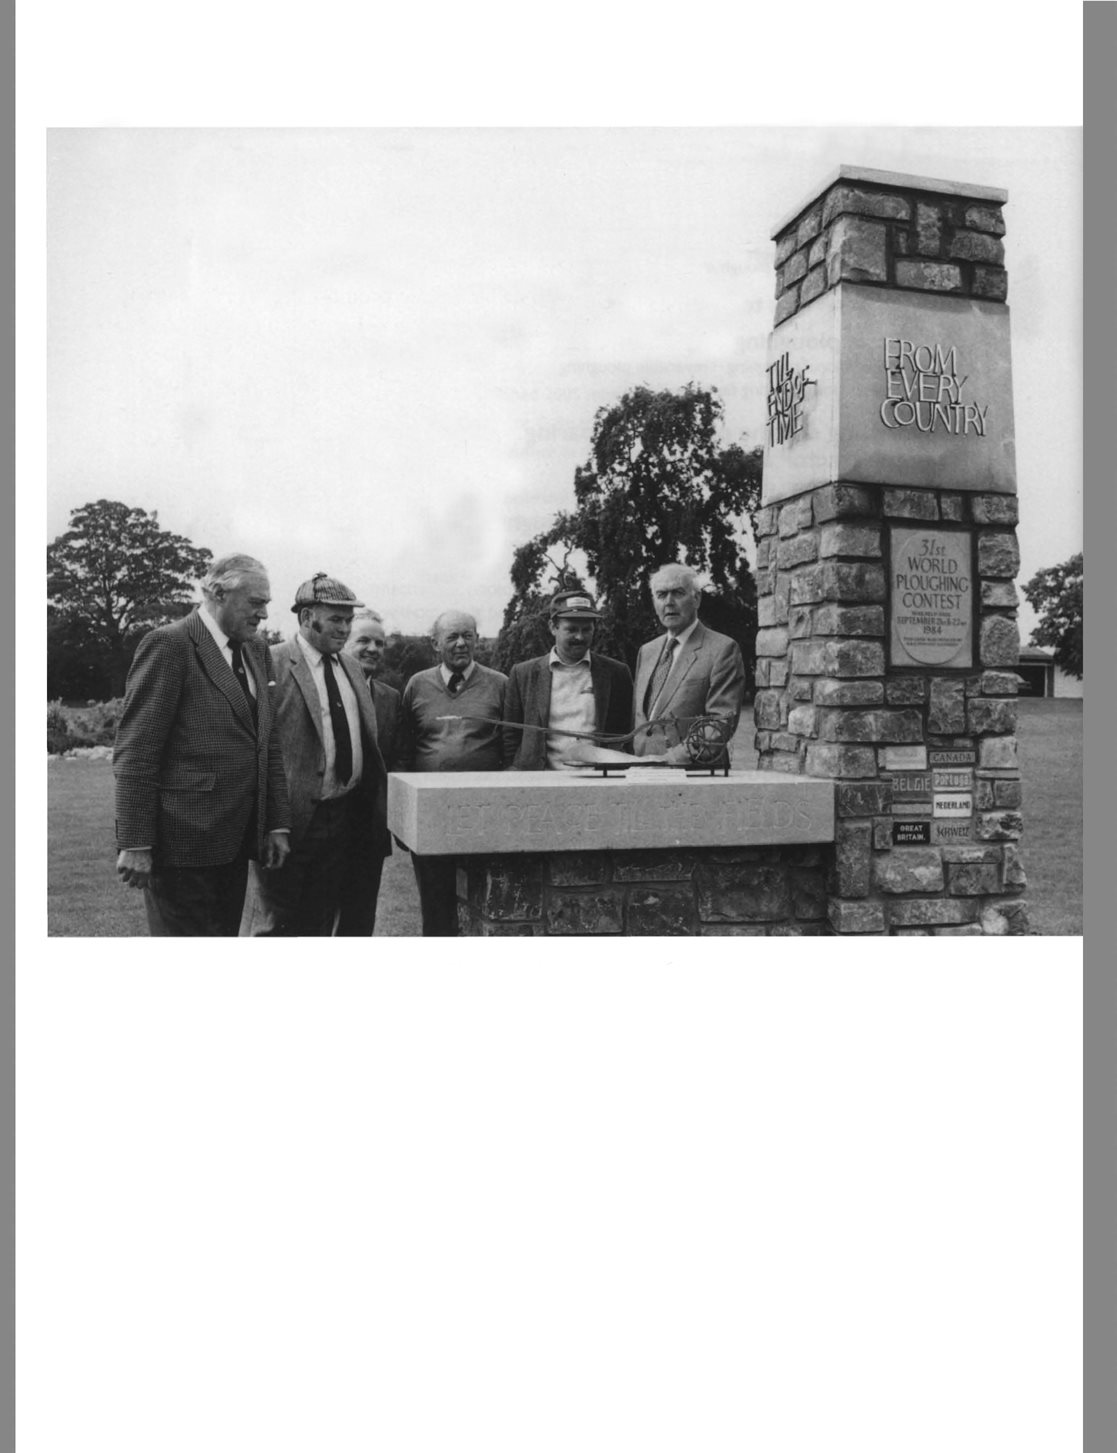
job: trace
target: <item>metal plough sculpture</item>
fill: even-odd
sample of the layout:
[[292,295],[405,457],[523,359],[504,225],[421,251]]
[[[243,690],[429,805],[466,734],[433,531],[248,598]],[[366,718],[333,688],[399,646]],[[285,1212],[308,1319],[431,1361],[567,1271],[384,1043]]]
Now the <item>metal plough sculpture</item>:
[[[726,718],[710,715],[692,719],[682,739],[693,766],[703,768],[713,767],[719,763],[732,736],[732,725]],[[656,728],[678,724],[676,717],[668,716],[654,719],[625,734],[565,731],[560,735],[585,742],[609,752],[609,757],[594,757],[587,754],[578,764],[591,765],[609,763],[616,765],[626,761],[626,755],[616,749],[633,741],[640,735]],[[434,719],[441,721],[459,721],[487,722],[495,728],[504,727],[541,732],[551,730],[547,726],[501,720],[466,714],[446,714]],[[640,759],[631,758],[632,765],[637,765]]]

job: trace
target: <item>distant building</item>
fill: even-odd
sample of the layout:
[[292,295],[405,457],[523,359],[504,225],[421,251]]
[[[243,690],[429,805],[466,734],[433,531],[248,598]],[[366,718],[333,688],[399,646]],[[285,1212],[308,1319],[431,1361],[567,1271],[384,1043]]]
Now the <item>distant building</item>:
[[1050,652],[1034,646],[1026,646],[1021,648],[1017,673],[1022,683],[1020,690],[1021,697],[1048,697],[1081,699],[1083,695],[1083,681],[1067,674],[1056,665]]

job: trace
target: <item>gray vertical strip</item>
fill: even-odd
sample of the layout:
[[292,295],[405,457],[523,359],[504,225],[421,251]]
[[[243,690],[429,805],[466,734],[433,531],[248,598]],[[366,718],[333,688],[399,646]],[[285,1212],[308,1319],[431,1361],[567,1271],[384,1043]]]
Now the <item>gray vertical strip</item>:
[[[3,897],[3,921],[7,926],[3,941],[2,1007],[0,1011],[2,1103],[3,1162],[10,1178],[3,1197],[3,1237],[11,1252],[3,1263],[3,1308],[0,1318],[4,1333],[3,1372],[0,1387],[0,1446],[15,1447],[15,923],[15,684],[9,686],[0,716],[5,758],[12,764],[13,776],[5,780],[4,820],[9,824],[3,840],[3,867],[0,875]],[[0,391],[8,485],[4,511],[8,526],[0,531],[4,578],[8,580],[14,616],[15,600],[15,439],[14,338],[15,334],[14,241],[15,197],[15,5],[5,6],[3,23],[7,105],[5,109],[7,133],[0,155],[3,172],[2,189],[6,202],[3,225],[0,229],[6,272],[14,285],[6,295],[2,335],[9,340],[5,353],[5,376]],[[33,603],[24,603],[29,612],[37,608]]]
[[1117,709],[1112,632],[1116,613],[1114,572],[1108,560],[1117,531],[1117,511],[1114,507],[1114,390],[1117,379],[1117,311],[1113,286],[1114,238],[1117,233],[1117,86],[1117,5],[1086,2],[1084,15],[1084,411],[1085,609],[1084,793],[1085,1093],[1085,1327],[1085,1448],[1088,1453],[1109,1453],[1117,1444],[1117,1172],[1115,1109],[1117,1102],[1117,1025],[1115,979],[1117,944],[1112,905],[1116,807],[1111,726]]

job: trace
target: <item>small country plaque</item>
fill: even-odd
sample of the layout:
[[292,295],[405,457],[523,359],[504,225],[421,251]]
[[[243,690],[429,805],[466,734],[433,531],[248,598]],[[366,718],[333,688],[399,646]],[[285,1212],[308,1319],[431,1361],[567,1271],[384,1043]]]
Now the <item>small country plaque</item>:
[[949,846],[972,841],[972,823],[970,819],[935,819],[930,824],[932,845]]
[[930,748],[928,754],[929,763],[932,768],[973,764],[976,760],[976,751],[971,748]]
[[918,772],[896,772],[892,778],[892,794],[894,800],[911,800],[930,799],[933,789],[932,774],[929,770]]
[[888,771],[898,771],[905,770],[914,771],[925,770],[928,765],[927,748],[922,745],[894,745],[883,748],[883,768]]
[[957,791],[973,792],[973,769],[964,769],[954,768],[948,769],[936,768],[932,770],[933,788],[935,793]]
[[931,841],[932,822],[928,820],[902,820],[892,822],[892,842],[894,846],[907,845],[929,845]]
[[894,817],[915,818],[930,818],[932,814],[932,802],[929,798],[925,800],[914,800],[893,802],[891,810]]
[[938,818],[970,817],[973,811],[973,793],[936,793],[933,800],[933,816]]

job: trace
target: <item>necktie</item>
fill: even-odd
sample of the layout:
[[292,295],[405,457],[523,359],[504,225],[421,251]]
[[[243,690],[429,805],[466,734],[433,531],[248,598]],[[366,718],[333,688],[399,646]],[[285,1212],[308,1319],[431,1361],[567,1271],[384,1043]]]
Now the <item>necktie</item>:
[[451,695],[456,695],[461,688],[464,682],[464,673],[459,670],[452,670],[448,683],[448,689]]
[[348,783],[353,770],[352,744],[348,721],[335,674],[334,663],[330,654],[323,654],[322,659],[335,748],[335,776],[339,785],[343,786]]
[[650,721],[653,716],[654,709],[670,671],[674,652],[678,643],[676,638],[669,636],[651,677],[645,700],[645,713]]
[[232,659],[233,669],[250,709],[254,723],[257,719],[257,705],[256,700],[251,691],[246,670],[243,659],[241,645],[238,641],[232,640],[229,643]]

